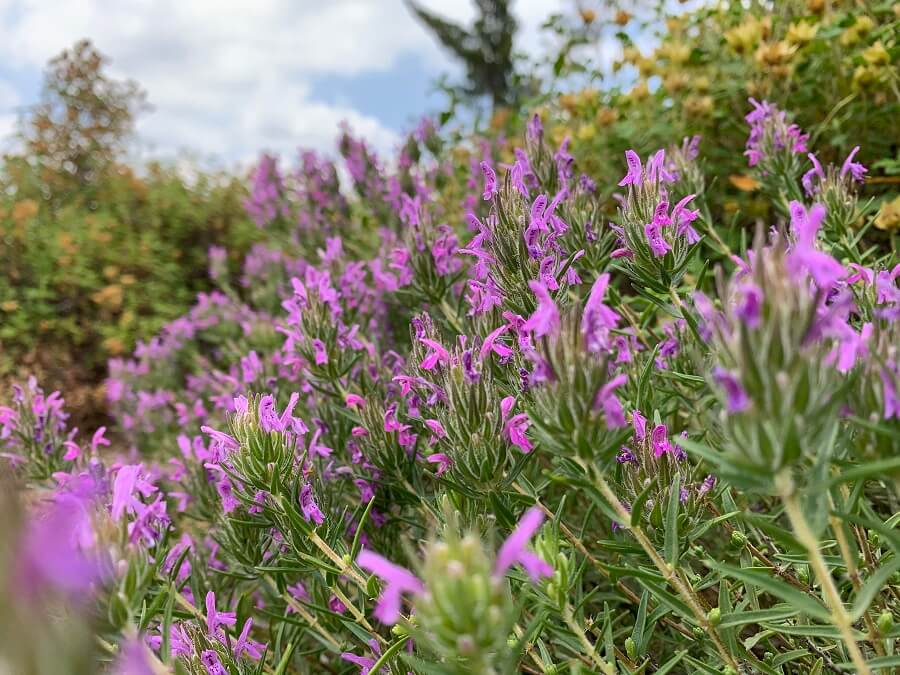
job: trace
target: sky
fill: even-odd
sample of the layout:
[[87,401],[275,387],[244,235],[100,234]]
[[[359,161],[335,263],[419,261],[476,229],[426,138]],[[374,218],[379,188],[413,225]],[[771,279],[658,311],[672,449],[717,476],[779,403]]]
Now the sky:
[[[389,151],[424,112],[439,109],[442,99],[434,89],[435,79],[444,72],[457,72],[451,59],[409,13],[401,0],[0,0],[0,136],[7,139],[19,112],[38,97],[43,66],[62,49],[87,36],[111,60],[110,75],[134,79],[146,90],[152,110],[139,118],[137,155],[142,158],[190,157],[205,164],[226,166],[251,161],[263,150],[290,157],[300,147],[326,151],[334,150],[339,123],[345,120],[378,151]],[[543,45],[539,27],[549,14],[573,6],[566,0],[514,0],[513,8],[521,25],[519,48],[533,53]],[[469,0],[424,0],[422,4],[452,19],[467,22],[474,14]]]

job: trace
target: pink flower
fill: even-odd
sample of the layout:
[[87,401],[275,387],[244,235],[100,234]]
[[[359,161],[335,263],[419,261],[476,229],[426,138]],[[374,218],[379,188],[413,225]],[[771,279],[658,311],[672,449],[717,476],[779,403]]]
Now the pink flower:
[[355,407],[360,408],[365,406],[365,400],[363,397],[356,394],[347,394],[345,398],[345,404],[347,408],[353,408]]
[[600,274],[592,287],[589,297],[585,305],[582,317],[581,328],[585,338],[586,346],[589,351],[598,351],[606,347],[609,340],[609,331],[616,327],[621,317],[602,302],[611,276],[607,273]]
[[538,306],[536,310],[522,327],[522,331],[531,332],[537,337],[548,335],[555,335],[559,328],[560,318],[557,306],[550,296],[547,288],[543,283],[536,281],[529,281],[529,286],[538,300]]
[[437,342],[428,338],[420,338],[419,341],[430,349],[429,350],[420,365],[421,368],[429,371],[435,368],[439,363],[450,364],[450,355],[447,349]]
[[91,449],[95,454],[100,446],[108,446],[112,443],[105,437],[106,427],[101,425],[95,432],[92,437],[91,444]]
[[795,275],[807,273],[812,277],[818,287],[825,291],[830,290],[838,280],[847,273],[837,260],[816,248],[817,233],[826,215],[826,208],[820,204],[813,205],[808,211],[800,202],[792,201],[789,206],[791,215],[791,225],[797,240],[785,260],[789,270]]
[[305,483],[301,489],[299,497],[300,504],[304,519],[308,522],[313,521],[317,525],[321,525],[324,521],[324,516],[315,501],[312,493],[312,489],[309,483]]
[[615,390],[627,382],[627,378],[624,374],[620,374],[604,385],[599,391],[595,399],[594,406],[595,409],[602,409],[605,417],[606,425],[608,429],[619,428],[626,426],[624,412],[621,403],[615,394]]
[[360,567],[378,576],[383,582],[383,587],[373,615],[383,623],[388,624],[396,623],[400,615],[401,599],[403,593],[421,594],[425,589],[420,579],[407,569],[391,562],[376,553],[367,550],[363,550],[358,554],[357,563]]
[[718,385],[725,391],[727,402],[727,411],[730,413],[736,413],[744,411],[749,407],[750,403],[749,397],[735,374],[718,366],[713,372],[713,378]]
[[482,197],[484,201],[489,201],[498,192],[497,183],[497,175],[487,162],[481,161],[480,167],[484,177],[484,188]]
[[525,433],[530,424],[530,420],[525,412],[509,417],[510,413],[515,403],[514,397],[510,396],[505,398],[501,402],[501,415],[504,422],[504,434],[510,443],[520,448],[523,453],[529,453],[534,447],[530,440]]
[[490,333],[485,339],[481,347],[479,354],[481,360],[484,360],[491,351],[492,351],[502,358],[507,358],[513,355],[513,350],[509,347],[501,342],[497,342],[497,339],[509,329],[509,324],[504,324]]
[[224,633],[219,626],[234,626],[236,622],[236,617],[235,613],[229,612],[218,612],[216,609],[216,596],[214,591],[209,591],[206,596],[205,602],[207,611],[206,619],[208,635],[213,638],[217,638],[224,637]]
[[634,150],[627,150],[625,154],[628,170],[626,176],[617,184],[621,187],[628,185],[637,186],[641,184],[643,176],[643,170],[640,158]]
[[645,232],[651,251],[655,257],[661,257],[665,256],[667,252],[671,250],[671,247],[665,239],[662,234],[660,223],[655,218],[652,222],[645,225]]
[[668,439],[667,432],[667,426],[660,424],[655,426],[651,433],[651,446],[654,452],[654,456],[658,458],[667,453],[672,451],[672,446]]
[[431,463],[435,463],[439,465],[435,474],[438,478],[449,469],[452,464],[452,461],[450,457],[444,453],[434,453],[426,457],[426,460]]
[[543,577],[553,576],[553,569],[548,563],[532,552],[528,551],[526,547],[530,539],[538,530],[543,522],[544,517],[540,507],[534,506],[524,513],[516,528],[503,544],[497,555],[494,572],[495,577],[502,578],[510,567],[517,563],[521,564],[532,581],[537,582]]

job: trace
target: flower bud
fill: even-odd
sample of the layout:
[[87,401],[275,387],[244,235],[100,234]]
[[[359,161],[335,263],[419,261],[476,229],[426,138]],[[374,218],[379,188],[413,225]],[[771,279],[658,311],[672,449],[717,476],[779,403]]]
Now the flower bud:
[[625,641],[625,648],[628,658],[634,661],[637,655],[637,649],[636,644],[633,638],[629,636]]
[[878,630],[882,636],[886,636],[890,633],[894,626],[894,621],[892,613],[886,609],[880,615],[877,621]]
[[721,610],[718,608],[712,608],[707,614],[707,619],[710,625],[714,627],[719,625],[721,622]]

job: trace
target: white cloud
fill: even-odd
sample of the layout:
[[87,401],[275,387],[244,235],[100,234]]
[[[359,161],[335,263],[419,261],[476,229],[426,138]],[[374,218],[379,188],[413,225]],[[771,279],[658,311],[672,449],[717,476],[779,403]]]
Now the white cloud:
[[[399,0],[4,0],[0,6],[0,59],[17,70],[39,71],[49,58],[82,37],[88,37],[113,60],[112,73],[137,80],[147,90],[154,109],[139,122],[139,135],[149,154],[171,156],[186,148],[202,156],[230,162],[250,160],[261,148],[291,155],[298,146],[333,149],[339,121],[346,120],[378,150],[385,151],[397,142],[397,134],[373,116],[349,106],[315,100],[310,93],[313,79],[331,76],[356,76],[389,71],[401,56],[412,53],[435,74],[449,67],[450,61]],[[523,46],[529,50],[538,43],[538,25],[562,0],[520,0],[515,7],[523,28]],[[468,21],[474,13],[468,1],[430,0],[423,4],[456,20]]]

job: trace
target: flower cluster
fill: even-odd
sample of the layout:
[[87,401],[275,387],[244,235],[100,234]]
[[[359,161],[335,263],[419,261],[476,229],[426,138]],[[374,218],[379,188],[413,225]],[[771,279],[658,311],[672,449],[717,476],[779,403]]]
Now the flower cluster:
[[[345,131],[340,140],[343,167],[306,152],[291,172],[265,156],[252,179],[246,208],[264,237],[231,275],[227,251],[210,251],[212,290],[126,358],[112,361],[106,391],[112,421],[87,435],[70,428],[60,392],[45,394],[32,379],[0,412],[0,525],[0,650],[14,672],[188,673],[195,675],[322,672],[503,673],[588,669],[592,672],[817,672],[891,664],[897,547],[892,509],[899,488],[895,425],[900,415],[900,266],[889,241],[848,234],[864,169],[853,152],[843,165],[798,173],[809,139],[773,105],[754,102],[748,151],[779,217],[746,248],[743,233],[710,216],[697,136],[643,158],[629,149],[622,180],[586,176],[567,139],[549,140],[538,115],[525,118],[521,148],[507,138],[479,141],[447,157],[437,126],[422,122],[388,160]],[[67,666],[32,667],[57,641]]]

